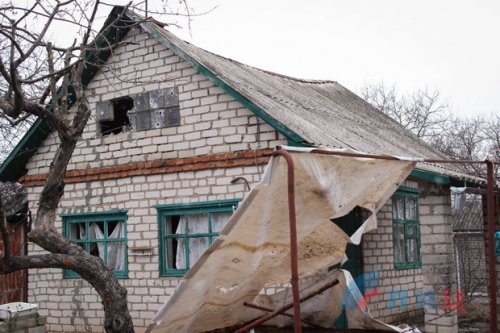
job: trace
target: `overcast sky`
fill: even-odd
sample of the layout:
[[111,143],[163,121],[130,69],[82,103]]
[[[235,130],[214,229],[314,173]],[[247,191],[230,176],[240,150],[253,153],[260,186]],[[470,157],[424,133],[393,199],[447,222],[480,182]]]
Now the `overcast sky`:
[[419,88],[438,89],[461,115],[470,115],[481,113],[500,112],[500,0],[465,1],[458,0],[420,0],[416,1],[396,0],[324,0],[294,1],[258,0],[246,1],[224,0],[190,0],[190,4],[198,11],[218,6],[212,13],[193,19],[191,37],[187,31],[177,32],[184,38],[199,46],[214,52],[257,67],[301,78],[334,80],[356,92],[366,82],[384,82],[396,85],[407,92]]
[[[465,1],[461,0],[280,0],[186,0],[198,14],[217,6],[211,13],[194,18],[190,29],[170,28],[174,33],[200,47],[247,64],[275,72],[306,79],[327,79],[336,81],[356,92],[367,82],[384,82],[389,85],[395,84],[401,90],[409,92],[419,89],[439,90],[456,112],[465,115],[500,113],[500,99],[498,95],[500,84],[500,0]],[[130,0],[109,0],[114,4],[125,4]],[[156,7],[161,1],[149,0],[150,7]],[[107,6],[103,16],[110,12]]]

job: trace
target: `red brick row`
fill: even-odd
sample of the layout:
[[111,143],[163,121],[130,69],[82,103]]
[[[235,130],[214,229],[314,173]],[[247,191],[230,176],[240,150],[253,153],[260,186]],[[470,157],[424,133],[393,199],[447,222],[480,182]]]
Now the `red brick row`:
[[[92,181],[116,179],[142,175],[149,175],[203,170],[244,166],[251,166],[255,164],[261,165],[267,163],[272,152],[271,148],[265,150],[232,152],[174,159],[170,159],[150,162],[143,162],[131,164],[100,168],[67,171],[65,183],[79,183]],[[30,175],[21,177],[20,182],[25,186],[43,186],[48,174],[42,174]]]

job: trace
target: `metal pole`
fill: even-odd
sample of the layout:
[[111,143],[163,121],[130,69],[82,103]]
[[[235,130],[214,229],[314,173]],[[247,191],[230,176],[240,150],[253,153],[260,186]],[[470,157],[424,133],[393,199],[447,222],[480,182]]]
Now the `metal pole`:
[[[400,158],[395,156],[389,155],[380,154],[360,153],[356,153],[340,151],[331,151],[318,149],[314,149],[310,152],[312,153],[324,155],[331,155],[353,157],[368,158],[388,160],[403,160]],[[418,158],[413,159],[418,162],[437,163],[463,164],[485,163],[485,160],[446,160],[436,159]]]
[[295,189],[294,184],[295,180],[294,171],[294,164],[292,156],[286,151],[281,149],[274,152],[272,156],[283,156],[287,163],[288,198],[289,212],[290,242],[291,272],[291,280],[293,300],[294,316],[294,333],[301,333],[301,318],[300,297],[300,293],[298,279],[298,258],[296,220],[295,197]]
[[[287,304],[280,308],[272,312],[265,315],[237,330],[233,333],[242,333],[255,327],[288,310],[294,306],[294,302]],[[300,297],[299,303],[305,301],[326,290],[338,284],[340,282],[336,279],[315,290],[309,293],[301,298]]]
[[[255,309],[270,313],[270,312],[274,312],[275,310],[271,308],[269,308],[255,304],[244,302],[244,306]],[[303,323],[316,328],[320,328],[322,327],[306,320],[302,320]],[[279,314],[290,318],[294,318],[295,317],[291,314],[284,312]]]
[[490,332],[497,332],[497,281],[496,266],[495,243],[494,235],[495,233],[494,208],[494,178],[493,173],[494,165],[492,161],[486,161],[487,167],[487,211],[488,233],[488,260],[489,268],[490,290]]

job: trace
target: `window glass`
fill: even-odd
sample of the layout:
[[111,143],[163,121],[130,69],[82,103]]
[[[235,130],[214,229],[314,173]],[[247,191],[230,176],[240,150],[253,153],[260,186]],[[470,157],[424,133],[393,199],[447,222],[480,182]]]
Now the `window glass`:
[[413,238],[412,239],[408,239],[407,243],[408,245],[408,262],[414,262],[418,261],[418,258],[417,253],[418,255],[417,248],[417,240]]
[[[66,237],[80,246],[86,251],[92,255],[100,257],[109,269],[110,268],[118,277],[127,277],[126,238],[126,211],[110,211],[112,212],[94,213],[70,214],[62,216],[65,230]],[[67,270],[63,273],[65,277],[78,277],[76,273]]]
[[420,239],[418,211],[418,194],[399,191],[393,197],[392,203],[393,205],[393,222],[394,264],[396,269],[416,268],[421,266],[420,255]]
[[395,210],[395,219],[404,219],[404,198],[397,198],[394,200]]
[[408,220],[416,220],[417,210],[417,200],[414,198],[406,198],[406,207],[405,212],[407,221]]
[[400,224],[396,224],[394,227],[394,231],[395,243],[394,242],[395,247],[396,261],[399,262],[405,261],[404,260],[404,225]]
[[237,200],[229,200],[227,201],[200,203],[189,205],[176,205],[158,206],[160,225],[160,246],[161,262],[160,267],[162,275],[171,276],[180,276],[186,273],[194,264],[214,241],[236,207]]
[[218,233],[220,232],[227,222],[232,214],[232,212],[221,212],[217,213],[212,213],[211,216],[211,221],[212,231]]

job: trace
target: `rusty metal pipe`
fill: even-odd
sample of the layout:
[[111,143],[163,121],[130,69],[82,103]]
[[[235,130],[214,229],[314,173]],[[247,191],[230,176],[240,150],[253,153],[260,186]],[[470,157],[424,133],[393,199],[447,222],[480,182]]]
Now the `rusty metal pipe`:
[[[389,155],[377,154],[361,153],[357,153],[337,151],[332,151],[317,149],[315,149],[310,152],[317,154],[328,155],[332,155],[352,157],[369,158],[375,159],[394,160],[401,160],[401,158]],[[433,159],[419,158],[415,158],[415,161],[419,162],[436,163],[466,164],[485,163],[485,160],[449,160]]]
[[497,332],[497,281],[496,266],[495,243],[494,235],[495,233],[494,208],[494,177],[493,173],[494,165],[493,161],[486,161],[487,169],[487,204],[488,240],[488,261],[490,285],[490,332]]
[[[294,302],[291,302],[276,310],[272,312],[260,317],[254,321],[248,324],[234,332],[235,333],[242,333],[255,327],[263,323],[284,312],[294,307]],[[300,298],[299,302],[303,302],[328,289],[338,284],[340,282],[336,279],[327,283],[323,286],[311,292]]]
[[[269,308],[255,304],[246,302],[244,302],[243,305],[248,307],[251,308],[267,312],[273,312],[274,310],[275,309]],[[311,322],[304,320],[302,320],[302,322],[312,327],[319,328],[321,328],[322,327]],[[295,317],[291,314],[284,312],[282,313],[280,313],[280,315],[292,318],[294,318]]]
[[233,179],[232,179],[230,183],[232,184],[236,184],[238,181],[242,180],[245,184],[248,191],[250,191],[250,186],[248,180],[244,177],[240,176],[238,177],[237,177]]
[[298,276],[298,252],[297,235],[296,220],[295,197],[295,185],[294,164],[292,156],[287,151],[279,149],[274,152],[272,156],[280,156],[284,157],[287,163],[288,198],[289,212],[290,243],[291,271],[291,280],[293,300],[294,316],[294,333],[301,333],[301,319],[300,298],[300,294]]

